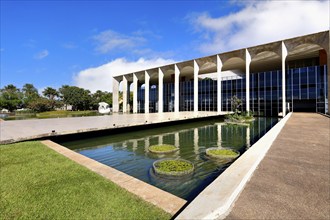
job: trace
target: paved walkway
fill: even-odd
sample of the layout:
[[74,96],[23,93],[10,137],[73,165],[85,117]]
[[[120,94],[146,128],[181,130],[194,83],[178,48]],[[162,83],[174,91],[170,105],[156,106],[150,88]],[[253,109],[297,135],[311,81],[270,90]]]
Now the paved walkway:
[[237,200],[232,210],[226,219],[330,219],[330,118],[314,113],[294,113],[288,121],[253,175],[251,179],[247,184]]
[[60,118],[44,119],[19,120],[13,121],[0,121],[0,144],[10,143],[55,135],[71,134],[83,132],[111,129],[134,126],[176,121],[222,115],[227,113],[207,112],[200,112],[196,113],[192,112],[181,112],[177,113],[171,112],[165,113],[135,114],[119,114],[99,116],[89,117]]

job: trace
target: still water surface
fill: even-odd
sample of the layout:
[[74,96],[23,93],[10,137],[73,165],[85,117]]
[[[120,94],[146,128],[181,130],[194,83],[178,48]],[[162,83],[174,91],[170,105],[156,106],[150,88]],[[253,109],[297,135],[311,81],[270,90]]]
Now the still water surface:
[[[249,126],[224,124],[222,120],[211,120],[200,122],[189,123],[180,125],[149,129],[145,130],[88,139],[60,143],[61,144],[79,153],[137,178],[189,201],[196,197],[199,193],[227,168],[231,164],[222,164],[206,157],[205,152],[207,148],[214,147],[220,147],[237,150],[242,154],[254,143],[261,137],[273,126],[278,122],[278,118],[257,118],[255,121],[251,122]],[[192,162],[195,167],[194,175],[181,179],[168,179],[159,177],[154,174],[152,168],[153,162],[161,158],[181,158]],[[148,152],[148,147],[156,144],[170,144],[179,147],[179,151],[171,154],[159,155]]]

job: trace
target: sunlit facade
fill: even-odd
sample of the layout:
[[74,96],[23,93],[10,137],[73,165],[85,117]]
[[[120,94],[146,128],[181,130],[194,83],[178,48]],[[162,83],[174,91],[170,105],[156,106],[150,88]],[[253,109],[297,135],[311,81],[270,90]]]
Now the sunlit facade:
[[[329,112],[329,70],[326,66],[329,62],[329,31],[313,34],[229,52],[210,56],[142,71],[117,76],[113,78],[113,111],[140,113],[192,111],[214,111],[219,112],[232,111],[231,99],[234,95],[242,100],[241,111],[252,111],[255,115],[266,116],[282,116],[291,111],[318,112],[325,113]],[[120,86],[123,93],[122,103],[119,100],[119,90]],[[129,103],[130,90],[133,92],[133,102]]]

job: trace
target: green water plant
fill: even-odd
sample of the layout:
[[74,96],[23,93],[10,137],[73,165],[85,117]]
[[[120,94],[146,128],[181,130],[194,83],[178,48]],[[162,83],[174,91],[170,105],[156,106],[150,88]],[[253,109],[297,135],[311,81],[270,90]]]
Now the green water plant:
[[239,114],[240,113],[235,112],[234,114],[229,114],[225,116],[225,122],[227,123],[236,124],[240,124],[249,123],[253,121],[254,119],[253,114],[250,112],[243,112]]
[[163,154],[166,153],[171,153],[176,151],[180,149],[176,147],[177,146],[166,144],[161,144],[157,145],[153,145],[148,148],[150,152],[155,153]]
[[158,160],[153,163],[153,168],[156,174],[162,175],[165,176],[184,176],[190,174],[192,174],[194,170],[194,164],[189,161],[181,159],[160,159],[162,160]]
[[224,159],[232,160],[238,157],[240,154],[239,152],[231,149],[215,148],[208,148],[206,151],[206,155],[213,158]]
[[254,120],[253,113],[248,111],[246,112],[239,111],[239,110],[242,105],[242,100],[240,99],[235,95],[233,95],[231,99],[231,103],[233,114],[229,114],[225,116],[225,122],[228,123],[237,124],[248,123]]

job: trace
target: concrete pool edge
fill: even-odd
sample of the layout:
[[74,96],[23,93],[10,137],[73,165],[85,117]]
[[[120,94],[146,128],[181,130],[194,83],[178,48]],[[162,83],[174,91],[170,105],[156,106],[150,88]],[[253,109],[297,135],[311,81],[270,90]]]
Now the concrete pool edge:
[[84,156],[69,149],[52,141],[48,140],[41,141],[44,145],[68,158],[77,163],[96,173],[113,182],[119,186],[134,194],[140,198],[154,205],[168,213],[172,215],[176,214],[186,203],[187,201],[169,193],[135,178],[117,170],[111,167],[100,163],[94,160]]
[[230,112],[170,112],[165,112],[163,113],[137,114],[122,114],[98,116],[62,118],[36,119],[9,121],[2,121],[0,128],[0,144],[7,144],[24,141],[31,140],[50,139],[72,135],[85,135],[106,132],[112,132],[121,129],[133,128],[164,125],[164,123],[182,123],[188,121],[208,119],[215,117],[222,117]]
[[272,128],[239,158],[232,164],[215,180],[200,193],[182,212],[177,215],[175,219],[222,219],[226,217],[230,211],[234,203],[255,171],[276,138],[292,114],[293,113],[289,113]]

